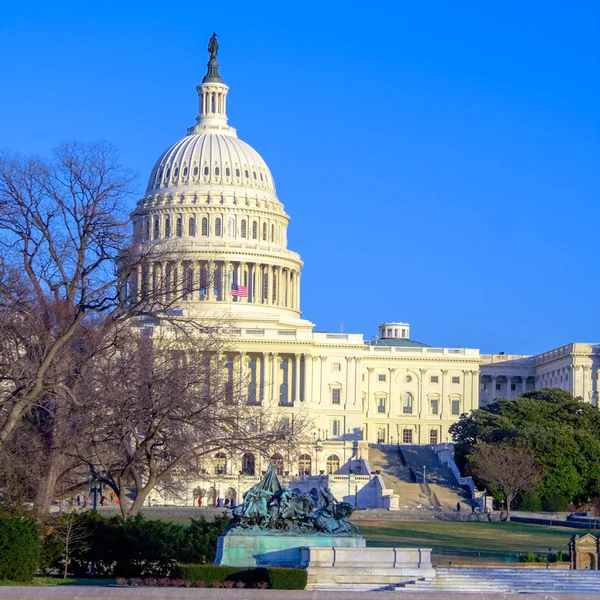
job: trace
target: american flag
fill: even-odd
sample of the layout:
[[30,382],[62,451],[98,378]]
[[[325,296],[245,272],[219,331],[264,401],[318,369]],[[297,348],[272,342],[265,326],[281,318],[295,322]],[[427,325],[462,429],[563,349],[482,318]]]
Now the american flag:
[[248,292],[246,287],[242,285],[234,284],[232,284],[231,288],[231,292],[232,296],[244,297],[248,297]]

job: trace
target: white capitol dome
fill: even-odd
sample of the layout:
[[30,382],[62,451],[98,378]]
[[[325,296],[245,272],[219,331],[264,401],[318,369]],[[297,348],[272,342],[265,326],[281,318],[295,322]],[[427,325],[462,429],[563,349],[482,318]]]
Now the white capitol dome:
[[239,190],[261,191],[275,199],[275,185],[271,174],[264,160],[252,147],[238,138],[235,129],[227,125],[226,102],[228,87],[223,82],[218,72],[218,66],[215,60],[198,88],[199,108],[195,126],[189,128],[187,136],[176,142],[163,153],[152,170],[146,194],[171,192],[176,193],[184,188],[188,191],[201,191],[208,188],[215,190],[222,188],[224,193]]
[[181,188],[196,188],[222,186],[260,190],[275,194],[273,178],[264,160],[253,148],[241,140],[233,133],[217,133],[206,131],[201,133],[192,133],[175,143],[160,157],[152,171],[147,190],[148,194],[157,191],[170,191],[177,192]]
[[272,175],[264,160],[252,147],[238,138],[235,129],[229,126],[226,111],[228,87],[220,77],[215,50],[209,61],[207,74],[197,87],[199,106],[195,124],[187,130],[187,135],[170,146],[160,157],[152,169],[145,195],[132,213],[134,237],[140,243],[158,245],[166,251],[164,258],[136,276],[133,286],[137,295],[143,297],[145,289],[155,289],[162,285],[168,296],[184,289],[183,305],[192,308],[196,304],[228,306],[234,301],[238,314],[250,319],[297,319],[300,315],[300,275],[302,264],[299,255],[287,248],[287,228],[290,220],[277,196]]

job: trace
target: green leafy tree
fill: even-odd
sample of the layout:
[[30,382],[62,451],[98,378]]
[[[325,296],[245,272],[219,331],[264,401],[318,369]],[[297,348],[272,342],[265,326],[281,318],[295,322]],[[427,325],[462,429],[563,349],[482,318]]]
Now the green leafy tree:
[[576,502],[600,496],[600,414],[597,409],[565,391],[557,389],[544,389],[525,393],[514,400],[499,399],[490,405],[463,416],[450,429],[455,443],[456,459],[460,467],[477,476],[468,460],[478,443],[497,444],[506,442],[523,446],[532,450],[543,469],[543,477],[536,491],[545,509],[552,510],[566,506],[571,499]]

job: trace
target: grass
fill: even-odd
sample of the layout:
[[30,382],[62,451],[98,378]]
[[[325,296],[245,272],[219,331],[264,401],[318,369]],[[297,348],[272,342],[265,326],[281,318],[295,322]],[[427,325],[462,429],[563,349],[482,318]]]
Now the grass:
[[442,554],[446,557],[446,561],[452,557],[459,562],[482,561],[505,561],[518,560],[518,555],[529,552],[540,553],[548,553],[550,547],[555,552],[568,553],[568,543],[572,535],[586,533],[572,528],[554,527],[517,523],[477,522],[410,521],[366,521],[359,524],[361,534],[366,538],[368,546],[379,547],[404,546],[409,547],[430,547],[440,563]]
[[102,586],[112,585],[116,583],[115,579],[68,578],[44,576],[42,577],[35,577],[31,580],[23,582],[20,582],[8,580],[0,580],[0,586],[46,586],[69,585]]
[[[554,553],[560,550],[564,553],[568,553],[568,543],[572,535],[588,533],[586,531],[554,526],[533,525],[524,523],[428,521],[361,521],[357,523],[361,534],[366,538],[368,546],[377,547],[403,546],[408,547],[431,547],[437,563],[452,561],[460,562],[481,561],[517,561],[520,554],[531,552],[538,553],[547,553],[550,547]],[[160,518],[187,527],[191,521],[188,517],[161,517],[147,516],[148,519]]]

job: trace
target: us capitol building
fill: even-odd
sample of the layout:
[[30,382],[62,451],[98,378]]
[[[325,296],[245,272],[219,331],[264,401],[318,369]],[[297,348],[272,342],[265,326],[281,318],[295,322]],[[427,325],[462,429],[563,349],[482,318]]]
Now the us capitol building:
[[177,241],[167,258],[155,264],[130,284],[139,290],[178,273],[189,291],[179,307],[187,317],[226,314],[234,325],[235,351],[228,357],[232,364],[231,374],[248,383],[248,402],[258,404],[267,400],[276,404],[284,420],[302,412],[314,422],[314,444],[291,457],[218,456],[204,478],[189,484],[209,489],[207,503],[218,497],[238,498],[273,458],[281,475],[354,477],[362,486],[369,483],[368,448],[374,445],[435,445],[450,441],[449,427],[464,414],[499,396],[512,398],[524,391],[546,387],[561,387],[597,405],[600,344],[572,344],[538,356],[482,355],[478,349],[433,347],[413,340],[408,322],[381,322],[376,339],[365,341],[362,334],[315,332],[313,323],[303,318],[301,307],[301,275],[303,264],[299,254],[287,248],[287,230],[290,219],[276,193],[274,178],[263,158],[228,125],[227,108],[228,87],[219,74],[217,59],[218,44],[214,35],[209,44],[208,72],[197,87],[199,106],[195,124],[163,153],[152,170],[146,192],[132,214],[135,238],[149,243],[164,240]]

